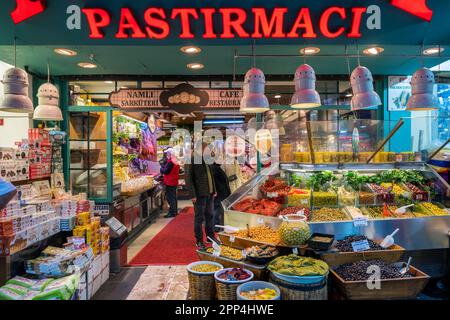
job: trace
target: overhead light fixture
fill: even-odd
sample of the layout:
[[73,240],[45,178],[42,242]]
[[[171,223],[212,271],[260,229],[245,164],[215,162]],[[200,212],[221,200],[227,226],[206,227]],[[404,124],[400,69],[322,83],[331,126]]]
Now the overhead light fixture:
[[243,88],[243,97],[240,104],[240,113],[262,113],[270,109],[269,105],[269,101],[265,95],[265,76],[263,72],[259,69],[254,67],[246,73]]
[[27,73],[23,70],[19,68],[14,67],[7,70],[4,74],[2,82],[4,86],[3,90],[4,92],[4,97],[0,105],[0,111],[6,112],[21,113],[33,113],[33,105],[31,100],[28,95],[28,89],[29,85]]
[[295,75],[294,81],[295,87],[295,92],[292,98],[291,103],[291,107],[297,109],[308,109],[317,107],[321,105],[320,97],[318,93],[315,88],[316,78],[314,69],[310,65],[304,64],[297,68]]
[[424,50],[423,49],[423,54],[426,55],[434,55],[440,53],[442,53],[445,49],[441,47],[431,47],[433,48],[428,48]]
[[104,81],[105,84],[112,84],[115,82],[113,81]]
[[4,73],[2,82],[4,86],[3,92],[4,97],[0,104],[0,111],[18,113],[33,113],[33,105],[28,93],[29,84],[28,75],[25,71],[17,67],[17,62],[16,55],[17,51],[16,42],[16,38],[14,38],[14,67],[9,69]]
[[39,87],[37,95],[39,104],[34,111],[33,120],[51,121],[63,121],[63,116],[61,110],[59,107],[59,98],[60,96],[57,87],[50,83],[50,67],[47,63],[48,78],[48,82],[44,84]]
[[273,97],[276,99],[280,99],[282,96],[279,94],[278,94]]
[[438,99],[433,93],[435,81],[434,75],[432,71],[426,68],[421,68],[414,73],[411,80],[412,94],[407,103],[406,111],[425,111],[434,110],[438,109]]
[[204,65],[200,63],[189,63],[191,64],[187,64],[187,68],[196,70],[203,69],[204,67]]
[[97,68],[97,65],[93,63],[89,62],[81,62],[77,64],[79,65],[78,66],[82,68],[88,69],[92,69]]
[[184,53],[189,54],[197,54],[201,52],[202,51],[201,48],[194,46],[184,46],[179,49]]
[[381,100],[378,94],[374,91],[373,82],[373,78],[371,73],[367,67],[359,66],[353,70],[350,80],[353,92],[353,96],[351,102],[351,110],[353,111],[375,107],[381,105]]
[[384,48],[380,47],[369,47],[371,48],[364,49],[363,52],[364,54],[369,55],[377,55],[383,52],[384,50]]
[[64,48],[57,48],[53,51],[57,54],[65,56],[76,56],[77,54],[77,52],[76,51]]
[[311,55],[316,54],[320,52],[320,48],[316,47],[305,47],[300,50],[300,53],[304,55]]
[[354,95],[351,93],[349,93],[344,96],[346,97],[351,97]]

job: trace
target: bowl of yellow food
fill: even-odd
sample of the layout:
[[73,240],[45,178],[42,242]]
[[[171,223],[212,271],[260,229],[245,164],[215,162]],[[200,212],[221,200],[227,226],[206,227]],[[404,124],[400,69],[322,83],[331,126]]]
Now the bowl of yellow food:
[[275,285],[271,283],[263,281],[251,281],[240,285],[237,289],[237,296],[238,300],[280,300],[280,296],[281,294],[279,288]]

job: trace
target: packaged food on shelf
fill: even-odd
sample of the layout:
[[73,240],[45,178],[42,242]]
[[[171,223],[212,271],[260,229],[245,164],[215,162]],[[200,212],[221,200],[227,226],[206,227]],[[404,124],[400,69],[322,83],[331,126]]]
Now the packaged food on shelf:
[[332,208],[322,207],[322,208],[314,210],[313,209],[311,222],[320,222],[339,221],[346,221],[350,220],[346,213],[341,210],[336,208]]

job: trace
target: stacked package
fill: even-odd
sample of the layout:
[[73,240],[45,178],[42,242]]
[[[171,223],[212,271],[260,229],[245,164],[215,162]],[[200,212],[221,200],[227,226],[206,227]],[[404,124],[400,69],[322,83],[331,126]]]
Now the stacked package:
[[61,218],[61,231],[72,231],[77,224],[77,215],[89,213],[93,210],[95,203],[91,201],[85,200],[81,200],[77,201],[73,200],[61,200],[58,206],[57,210]]
[[76,237],[82,237],[86,239],[86,243],[91,247],[95,256],[100,255],[102,252],[109,251],[109,227],[101,227],[101,217],[92,217],[88,212],[77,214],[77,226],[73,230],[73,235]]
[[29,180],[29,170],[28,153],[27,149],[26,144],[20,144],[19,148],[0,148],[0,178],[4,179],[4,180],[13,182],[16,181],[24,181]]
[[29,173],[30,179],[39,179],[43,178],[50,177],[51,173],[52,149],[52,145],[50,141],[48,131],[41,129],[29,129],[28,136],[28,147]]
[[58,279],[42,279],[38,280],[21,277],[15,277],[8,281],[6,285],[0,288],[0,300],[70,300],[75,294],[78,289],[80,280],[80,276],[75,274],[73,275]]
[[[21,208],[17,203],[11,203],[1,212],[0,221],[0,255],[10,255],[22,250],[35,243],[60,232],[60,222],[59,217],[51,204],[40,203],[37,205],[29,205]],[[39,211],[36,209],[45,209],[45,211]]]

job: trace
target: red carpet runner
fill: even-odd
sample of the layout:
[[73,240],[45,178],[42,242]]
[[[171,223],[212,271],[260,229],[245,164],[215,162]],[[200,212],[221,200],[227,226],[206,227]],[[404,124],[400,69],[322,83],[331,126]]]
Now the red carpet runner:
[[179,215],[161,230],[129,263],[130,266],[163,265],[186,265],[194,261],[199,260],[196,251],[194,233],[194,211],[193,207],[186,207],[180,211]]

